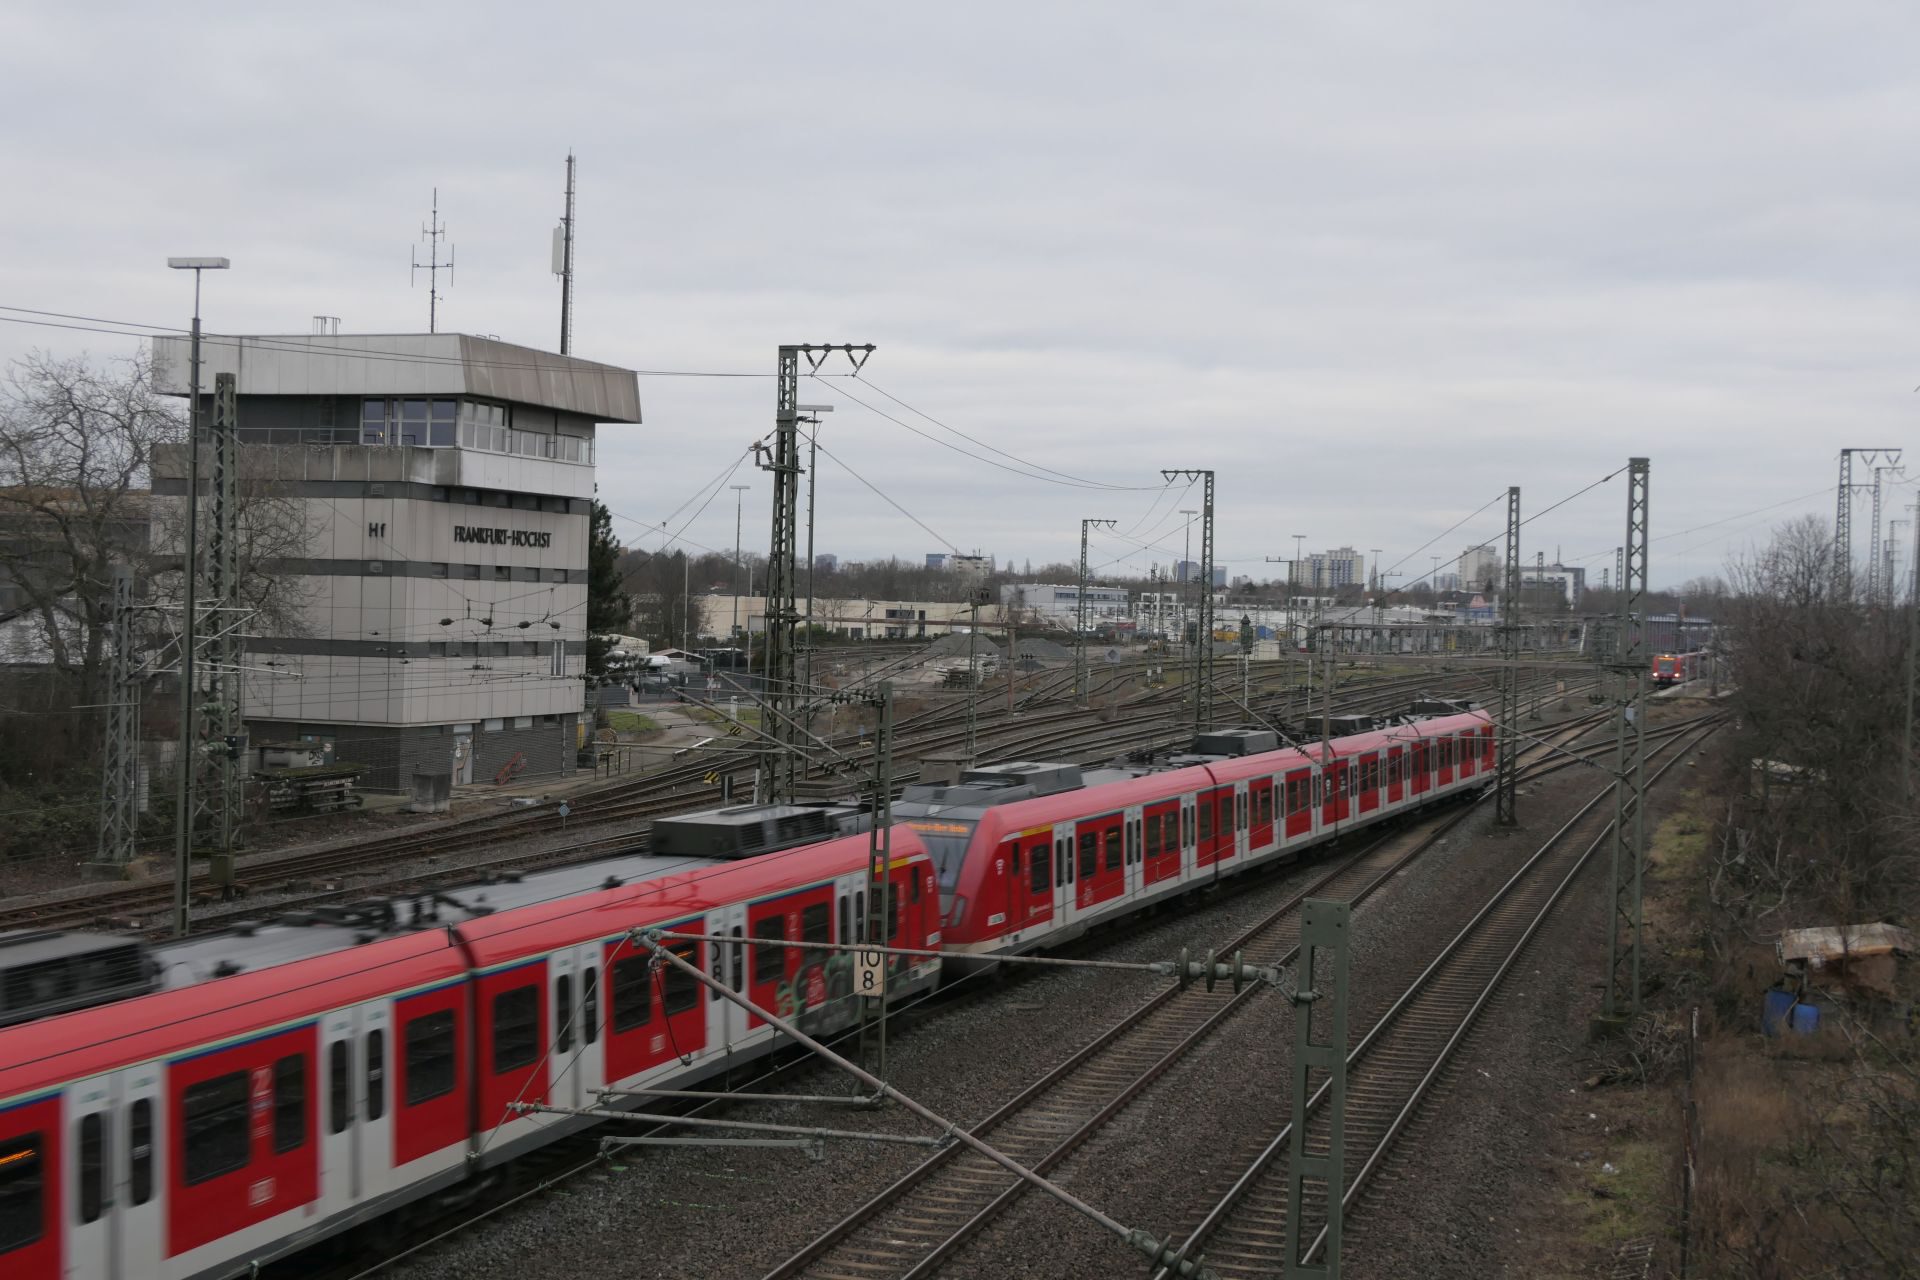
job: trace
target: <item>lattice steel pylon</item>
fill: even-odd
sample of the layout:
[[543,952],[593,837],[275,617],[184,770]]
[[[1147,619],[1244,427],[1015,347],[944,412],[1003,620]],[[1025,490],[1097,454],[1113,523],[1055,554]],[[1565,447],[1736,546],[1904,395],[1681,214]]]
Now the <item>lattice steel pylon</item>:
[[109,599],[110,645],[97,858],[100,864],[125,865],[135,856],[139,808],[139,769],[138,752],[140,708],[133,650],[133,576],[130,567],[120,563],[112,567]]
[[206,469],[205,515],[198,525],[199,543],[193,562],[201,581],[197,596],[193,678],[197,716],[192,788],[195,833],[199,841],[225,852],[233,849],[243,820],[242,776],[236,757],[242,730],[240,665],[245,611],[240,593],[239,460],[235,375],[216,374],[213,409],[203,442]]
[[1087,596],[1089,575],[1088,553],[1089,529],[1094,526],[1117,527],[1117,521],[1112,519],[1082,518],[1081,524],[1080,552],[1076,601],[1076,628],[1075,645],[1076,667],[1075,694],[1076,701],[1084,702],[1089,695],[1089,678],[1086,649],[1089,616]]
[[1520,559],[1521,489],[1512,485],[1508,491],[1501,645],[1502,657],[1500,692],[1499,741],[1495,795],[1495,822],[1502,826],[1516,826],[1518,685],[1520,621],[1519,603],[1521,578]]
[[[1859,454],[1862,464],[1872,468],[1877,460],[1883,460],[1888,467],[1899,464],[1902,450],[1896,448],[1876,447],[1872,448],[1842,448],[1840,452],[1836,505],[1833,578],[1835,604],[1846,604],[1852,599],[1851,509],[1855,487],[1852,478],[1854,456]],[[1874,537],[1878,537],[1877,500]]]
[[1620,691],[1617,703],[1614,803],[1608,896],[1608,966],[1603,1015],[1610,1020],[1639,1014],[1641,995],[1642,894],[1645,841],[1644,802],[1646,748],[1645,721],[1648,681],[1644,612],[1647,588],[1649,509],[1649,459],[1631,458],[1628,471],[1625,570],[1620,595],[1620,622],[1615,665]]
[[762,696],[763,729],[771,740],[760,770],[762,799],[772,803],[792,800],[803,735],[796,722],[801,700],[797,684],[795,631],[799,621],[795,556],[798,543],[798,500],[800,484],[798,384],[800,359],[804,356],[814,373],[833,351],[846,352],[856,375],[875,348],[872,344],[783,344],[778,348],[775,426],[772,445],[755,444],[759,467],[773,474],[770,550],[765,613],[766,639],[766,685]]
[[1215,472],[1210,469],[1163,469],[1161,474],[1170,482],[1178,478],[1203,482],[1202,534],[1199,591],[1194,651],[1193,694],[1194,730],[1197,735],[1211,728],[1212,714],[1213,572],[1215,504]]

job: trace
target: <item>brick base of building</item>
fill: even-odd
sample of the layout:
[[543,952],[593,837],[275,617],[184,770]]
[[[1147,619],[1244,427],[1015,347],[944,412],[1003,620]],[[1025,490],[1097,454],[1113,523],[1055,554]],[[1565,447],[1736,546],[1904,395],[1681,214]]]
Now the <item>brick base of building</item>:
[[578,713],[568,713],[550,717],[534,717],[530,727],[487,730],[478,724],[456,736],[451,725],[403,726],[330,724],[250,720],[247,726],[252,743],[304,740],[332,743],[335,762],[365,765],[367,771],[359,785],[373,792],[410,793],[414,774],[445,774],[454,772],[457,737],[469,737],[472,754],[471,781],[491,784],[505,772],[514,781],[567,777],[575,771]]

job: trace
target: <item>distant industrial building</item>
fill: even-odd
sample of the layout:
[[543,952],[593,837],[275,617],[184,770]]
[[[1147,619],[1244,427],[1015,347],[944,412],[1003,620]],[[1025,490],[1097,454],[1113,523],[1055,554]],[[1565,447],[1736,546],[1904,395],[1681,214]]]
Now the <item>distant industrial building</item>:
[[926,553],[924,566],[929,569],[971,574],[983,574],[991,571],[992,565],[990,557],[957,553]]
[[[1071,629],[1079,619],[1080,591],[1077,585],[1024,583],[1003,585],[1000,589],[1001,604],[1031,617],[1036,615]],[[1086,591],[1087,617],[1089,625],[1132,618],[1129,593],[1126,588],[1091,586]]]
[[[235,373],[243,473],[265,492],[297,505],[312,535],[307,554],[273,566],[296,583],[301,615],[296,626],[247,637],[242,710],[253,740],[324,740],[340,760],[366,764],[372,788],[406,789],[416,774],[451,774],[454,783],[570,771],[583,707],[588,546],[597,424],[640,422],[637,376],[631,371],[475,336],[432,334],[232,337],[204,348],[201,385],[210,400],[216,374]],[[155,385],[167,395],[188,393],[188,341],[164,336],[154,342]],[[183,449],[158,449],[152,473],[156,505],[186,494]]]
[[1569,607],[1577,606],[1585,592],[1585,568],[1552,564],[1543,566],[1523,567],[1520,575],[1523,588],[1540,586],[1549,587],[1559,592]]

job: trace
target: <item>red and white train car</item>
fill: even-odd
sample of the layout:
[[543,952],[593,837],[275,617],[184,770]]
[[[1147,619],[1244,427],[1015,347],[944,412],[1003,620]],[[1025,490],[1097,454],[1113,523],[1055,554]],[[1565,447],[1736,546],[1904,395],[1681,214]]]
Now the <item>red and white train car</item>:
[[[864,909],[869,838],[860,834],[732,862],[639,855],[364,911],[324,913],[159,948],[158,991],[0,1029],[0,1275],[10,1280],[178,1280],[236,1275],[424,1197],[456,1192],[504,1160],[588,1121],[550,1113],[517,1114],[511,1102],[593,1105],[599,1088],[680,1087],[766,1050],[772,1029],[669,966],[655,966],[628,934],[641,925],[727,936],[738,944],[677,943],[678,950],[724,983],[820,1032],[852,1022],[850,958],[752,943],[755,939],[851,940]],[[888,881],[896,946],[938,947],[940,926],[933,866],[912,832],[895,830]],[[890,991],[906,995],[938,982],[937,962],[897,964]],[[26,967],[8,971],[8,982],[78,982],[79,974]]]
[[1495,760],[1493,725],[1486,713],[1473,710],[1292,748],[1175,761],[1159,770],[1111,769],[1081,774],[1070,766],[1018,764],[970,772],[954,787],[915,789],[893,811],[926,840],[939,868],[946,951],[980,955],[1049,947],[1187,889],[1298,854],[1298,850],[1483,783]]

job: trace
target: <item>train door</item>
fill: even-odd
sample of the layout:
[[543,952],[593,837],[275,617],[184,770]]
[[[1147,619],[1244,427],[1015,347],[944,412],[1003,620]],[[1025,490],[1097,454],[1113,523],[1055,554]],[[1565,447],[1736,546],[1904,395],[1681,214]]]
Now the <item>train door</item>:
[[1361,756],[1355,763],[1358,781],[1358,813],[1369,813],[1379,808],[1381,785],[1381,757],[1377,751]]
[[1132,805],[1123,811],[1123,821],[1125,836],[1124,879],[1124,893],[1129,899],[1138,896],[1144,888],[1144,864],[1141,807]]
[[392,1056],[394,1052],[391,1007],[385,1000],[361,1006],[357,1014],[358,1044],[349,1057],[356,1077],[352,1094],[358,1119],[359,1196],[363,1200],[377,1197],[390,1188],[395,1157]]
[[321,1120],[322,1214],[338,1213],[358,1202],[364,1194],[361,1152],[360,1107],[356,1106],[357,1068],[355,1058],[359,1040],[357,1007],[331,1012],[322,1019],[320,1054],[321,1087],[324,1104]]
[[104,1076],[77,1083],[68,1090],[65,1121],[67,1125],[62,1176],[71,1212],[67,1214],[67,1246],[65,1254],[66,1274],[86,1276],[118,1274],[120,1262],[114,1244],[114,1172],[117,1148],[114,1120],[118,1112],[118,1076]]
[[1234,784],[1231,803],[1234,816],[1233,841],[1227,852],[1227,856],[1241,859],[1240,865],[1244,865],[1244,860],[1251,847],[1252,815],[1251,811],[1252,795],[1250,784],[1245,780]]
[[1250,805],[1252,816],[1251,828],[1248,841],[1249,852],[1270,849],[1276,842],[1277,829],[1275,819],[1275,783],[1272,777],[1260,777],[1250,784]]
[[1056,825],[1053,829],[1054,867],[1054,919],[1057,925],[1065,925],[1076,918],[1075,863],[1073,844],[1074,825],[1070,822]]
[[[734,903],[715,908],[708,915],[710,932],[734,940],[723,944],[710,944],[709,961],[713,977],[735,992],[743,991],[744,969],[746,962],[744,941],[747,919],[745,904]],[[712,1033],[721,1052],[730,1054],[738,1048],[749,1030],[747,1012],[731,1000],[714,1000]],[[843,918],[852,910],[850,878],[843,878],[836,890]]]
[[[594,1090],[598,1088],[598,1028],[594,1026],[590,1037],[587,1022],[587,986],[591,977],[596,1017],[598,1001],[598,942],[557,951],[549,961],[549,1006],[552,1011],[551,1040],[552,1057],[549,1075],[550,1099],[554,1105],[579,1107],[589,1105]],[[724,947],[714,946],[712,953],[724,952]],[[715,1001],[730,1007],[731,1002]]]
[[118,1096],[120,1101],[117,1139],[113,1144],[116,1172],[113,1205],[117,1274],[130,1277],[142,1275],[149,1269],[143,1262],[161,1257],[164,1251],[164,1169],[162,1131],[165,1110],[160,1068],[152,1064],[128,1069],[121,1073]]
[[1051,830],[1043,830],[1037,833],[1029,832],[1020,837],[1019,844],[1023,851],[1023,862],[1025,916],[1014,920],[1021,929],[1040,929],[1053,919],[1057,901],[1054,883],[1055,861]]
[[1387,760],[1387,800],[1390,805],[1400,803],[1405,797],[1404,784],[1405,764],[1405,755],[1403,747],[1393,746],[1388,749]]

